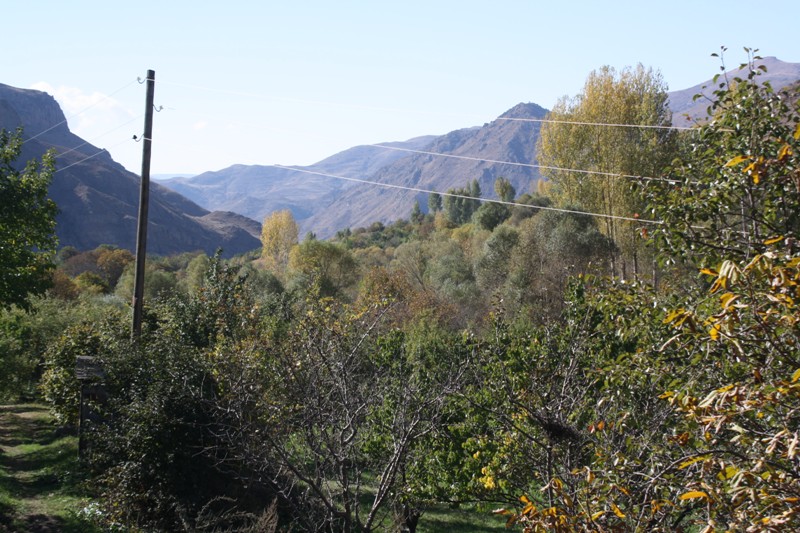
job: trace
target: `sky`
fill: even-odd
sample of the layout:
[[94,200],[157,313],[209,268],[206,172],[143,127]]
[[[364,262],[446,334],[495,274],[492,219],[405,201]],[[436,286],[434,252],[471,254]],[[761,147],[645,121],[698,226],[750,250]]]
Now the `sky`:
[[686,89],[714,76],[721,63],[710,55],[726,45],[725,64],[731,68],[748,59],[742,47],[757,48],[762,55],[800,63],[800,41],[797,37],[800,2],[787,0],[769,2],[682,0],[667,2],[626,1],[440,0],[368,1],[274,0],[213,2],[172,0],[127,2],[41,0],[34,2],[4,1],[3,52],[0,56],[0,84],[46,91],[58,100],[74,133],[104,149],[129,170],[140,173],[143,146],[132,139],[143,132],[147,70],[155,71],[155,103],[161,110],[154,115],[151,174],[197,174],[239,164],[309,165],[352,146],[403,140],[487,123],[520,102],[533,102],[550,109],[560,97],[579,94],[590,71],[606,65],[619,69],[639,64],[659,70],[670,90]]

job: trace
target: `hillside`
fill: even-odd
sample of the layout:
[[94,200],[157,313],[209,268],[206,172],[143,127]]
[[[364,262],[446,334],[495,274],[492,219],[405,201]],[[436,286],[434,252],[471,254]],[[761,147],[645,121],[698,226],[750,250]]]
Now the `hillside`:
[[[297,220],[304,220],[314,215],[319,206],[326,204],[352,186],[352,182],[339,180],[262,165],[234,165],[218,171],[208,172],[189,178],[175,178],[162,181],[164,185],[205,207],[235,212],[260,221],[271,212],[289,208]],[[334,155],[309,167],[294,167],[310,171],[356,178],[370,176],[382,168],[408,155],[404,152],[379,149],[368,146],[357,146]],[[430,144],[435,137],[427,136],[386,145],[398,148],[420,150]]]
[[[535,190],[539,177],[538,170],[530,167],[496,163],[486,161],[506,161],[525,165],[533,164],[540,123],[508,119],[543,118],[548,111],[535,104],[518,104],[494,121],[481,127],[457,130],[435,139],[424,151],[452,156],[444,157],[416,153],[411,154],[381,169],[371,177],[371,181],[427,190],[444,191],[452,188],[465,186],[471,179],[477,179],[485,197],[494,197],[493,185],[496,178],[502,176],[508,179],[519,193]],[[408,215],[416,199],[426,210],[427,194],[368,185],[352,188],[335,198],[328,198],[328,203],[302,224],[324,237],[342,228],[365,226],[375,221],[389,222]]]
[[[126,170],[112,159],[107,152],[90,144],[69,131],[64,114],[52,96],[40,91],[20,89],[0,84],[0,129],[13,130],[20,126],[24,128],[24,142],[21,162],[38,157],[51,148],[57,151],[57,169],[49,193],[59,208],[56,231],[61,246],[73,246],[81,250],[92,249],[104,243],[133,250],[135,244],[139,194],[139,176]],[[259,246],[259,224],[236,213],[210,212],[177,193],[158,184],[151,183],[148,240],[148,252],[161,255],[200,250],[210,253],[221,247],[226,255],[242,253]]]
[[[519,192],[526,192],[536,185],[539,175],[537,170],[529,167],[483,162],[475,158],[526,164],[532,163],[540,124],[507,119],[543,118],[548,111],[535,104],[519,104],[491,123],[483,126],[454,131],[442,136],[419,137],[404,142],[384,143],[380,146],[358,146],[330,157],[316,164],[298,169],[403,186],[442,191],[463,185],[471,179],[478,179],[485,196],[493,196],[493,181],[500,176],[508,178]],[[300,224],[302,232],[312,231],[322,238],[332,236],[338,229],[368,225],[374,221],[388,222],[407,215],[416,199],[426,208],[426,194],[373,186],[267,166],[235,165],[215,172],[208,172],[192,178],[177,178],[161,182],[205,207],[234,211],[258,220],[274,210],[290,209]],[[450,155],[456,157],[439,157],[414,152],[423,151]]]
[[[507,119],[542,119],[548,111],[534,103],[516,105],[490,124],[453,131],[445,135],[421,137],[401,143],[384,143],[388,148],[377,146],[360,146],[342,152],[311,166],[297,169],[426,190],[445,191],[450,188],[463,186],[473,179],[478,179],[485,197],[493,197],[493,182],[499,175],[508,178],[519,193],[534,191],[540,174],[536,168],[480,161],[485,160],[527,164],[535,164],[535,150],[539,129],[538,123]],[[257,220],[278,209],[290,209],[300,224],[302,232],[312,231],[324,238],[343,228],[365,226],[377,221],[386,223],[408,215],[416,199],[426,210],[426,194],[349,182],[332,178],[266,166],[235,166],[189,178],[177,178],[162,182],[206,208],[233,211]],[[711,79],[692,87],[669,93],[669,101],[676,126],[704,116],[707,105],[706,99],[693,100],[694,95],[710,91]],[[800,64],[784,62],[769,56],[760,62],[768,69],[762,78],[778,89],[800,79]],[[734,68],[727,75],[731,79],[738,74]],[[432,152],[445,156],[435,156],[413,151]]]

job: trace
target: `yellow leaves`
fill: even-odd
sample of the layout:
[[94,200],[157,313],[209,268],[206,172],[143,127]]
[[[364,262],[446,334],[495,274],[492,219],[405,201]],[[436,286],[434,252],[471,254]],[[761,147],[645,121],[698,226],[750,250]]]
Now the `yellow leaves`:
[[764,157],[759,155],[759,158],[751,163],[746,167],[742,170],[746,173],[749,172],[753,180],[753,184],[758,184],[760,181],[762,173],[762,169],[764,162]]
[[702,499],[706,501],[710,500],[709,496],[706,492],[702,491],[689,491],[679,496],[679,500],[683,501],[695,499]]
[[764,244],[768,246],[774,244],[778,243],[784,240],[785,236],[778,236],[766,240],[765,239]]
[[792,155],[792,150],[789,144],[784,144],[779,151],[778,156],[779,163],[780,162],[784,162],[788,157]]
[[536,506],[532,502],[526,495],[522,495],[519,499],[524,505],[524,507],[520,514],[528,514],[536,510]]
[[710,457],[709,455],[702,455],[690,459],[681,463],[678,468],[680,470],[684,469],[696,463],[704,461]]
[[750,159],[749,156],[740,155],[734,157],[723,166],[727,168],[732,167],[738,165]]
[[791,379],[791,383],[795,383],[800,380],[800,369],[797,369],[792,375]]
[[722,481],[728,480],[734,477],[739,471],[739,469],[731,465],[727,465],[718,473],[717,478]]
[[741,275],[741,271],[735,263],[729,260],[725,260],[721,266],[717,278],[709,291],[712,295],[721,289],[727,288],[729,282],[732,283],[736,283]]
[[489,467],[483,467],[480,472],[484,475],[478,480],[483,483],[483,484],[486,489],[491,490],[495,489],[497,485]]
[[694,331],[696,328],[694,314],[690,311],[683,308],[679,308],[669,313],[663,321],[664,324],[670,324],[677,329],[681,328],[685,324],[690,327]]
[[728,309],[738,298],[738,296],[731,292],[727,292],[720,296],[720,302],[724,309]]
[[617,505],[613,502],[612,503],[611,501],[610,506],[615,515],[620,518],[625,518],[626,516]]
[[715,341],[719,340],[720,337],[721,325],[719,322],[714,322],[709,330],[709,335],[711,339]]
[[800,124],[798,124],[794,132],[793,137],[796,140],[800,140]]

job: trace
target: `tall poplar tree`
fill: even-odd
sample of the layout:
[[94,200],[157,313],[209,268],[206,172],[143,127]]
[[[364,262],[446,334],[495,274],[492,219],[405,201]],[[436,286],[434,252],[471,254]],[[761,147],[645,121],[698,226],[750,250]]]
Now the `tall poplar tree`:
[[263,220],[261,237],[262,245],[262,260],[267,268],[279,277],[284,275],[288,264],[291,249],[298,244],[299,227],[289,210],[282,210],[270,214]]
[[640,228],[630,221],[619,220],[613,217],[636,218],[645,208],[638,189],[644,178],[659,176],[674,155],[675,133],[666,127],[671,126],[671,114],[667,105],[667,87],[659,73],[639,65],[619,72],[609,66],[590,73],[582,92],[573,98],[562,97],[548,116],[551,121],[543,124],[537,151],[543,174],[553,182],[553,194],[561,205],[579,205],[588,211],[607,215],[600,227],[617,247],[610,252],[611,274],[626,276],[629,265],[637,275],[637,262],[641,246]]

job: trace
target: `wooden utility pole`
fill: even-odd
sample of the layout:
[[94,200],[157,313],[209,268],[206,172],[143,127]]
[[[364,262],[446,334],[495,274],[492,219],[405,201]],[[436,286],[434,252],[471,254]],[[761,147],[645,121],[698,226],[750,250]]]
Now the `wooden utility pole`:
[[132,303],[133,311],[132,339],[138,337],[141,333],[142,321],[147,232],[149,199],[150,168],[154,98],[155,74],[153,70],[148,70],[146,80],[147,84],[145,118],[143,138],[143,150],[137,236],[134,290]]

